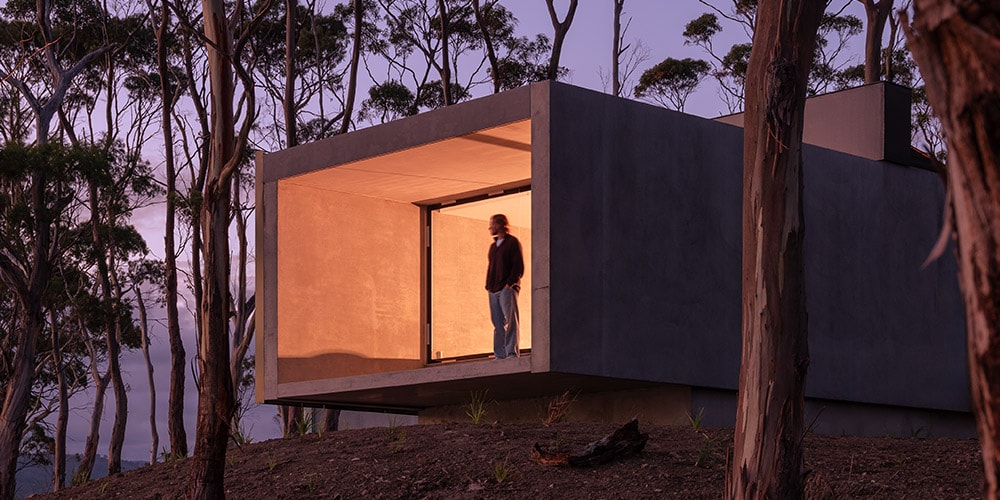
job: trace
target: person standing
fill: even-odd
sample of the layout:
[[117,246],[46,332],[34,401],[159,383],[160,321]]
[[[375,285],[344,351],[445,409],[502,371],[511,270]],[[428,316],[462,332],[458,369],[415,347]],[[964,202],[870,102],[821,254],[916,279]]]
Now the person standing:
[[494,239],[488,250],[488,264],[485,288],[488,292],[492,323],[494,327],[494,352],[496,359],[503,359],[512,356],[519,357],[518,336],[518,317],[517,298],[520,288],[520,280],[524,272],[524,264],[521,245],[517,238],[509,234],[509,225],[507,217],[502,214],[495,214],[490,219],[489,230]]

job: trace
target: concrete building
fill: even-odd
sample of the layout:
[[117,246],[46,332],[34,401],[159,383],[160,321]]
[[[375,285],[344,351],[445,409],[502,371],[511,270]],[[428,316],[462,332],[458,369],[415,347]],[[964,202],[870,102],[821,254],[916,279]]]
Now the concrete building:
[[[257,401],[417,414],[422,422],[466,418],[462,405],[486,391],[492,419],[540,421],[549,400],[568,391],[578,395],[568,418],[624,421],[634,415],[657,423],[686,423],[689,415],[701,414],[703,425],[732,425],[740,359],[742,131],[740,115],[709,120],[558,83],[544,82],[278,152],[257,155]],[[834,433],[973,435],[964,350],[964,319],[952,254],[921,268],[941,228],[943,184],[909,147],[909,90],[889,84],[879,84],[812,98],[807,104],[804,154],[805,256],[810,355],[807,419],[816,431]],[[489,215],[507,213],[529,261],[520,297],[522,358],[492,361],[492,332],[484,283]]]

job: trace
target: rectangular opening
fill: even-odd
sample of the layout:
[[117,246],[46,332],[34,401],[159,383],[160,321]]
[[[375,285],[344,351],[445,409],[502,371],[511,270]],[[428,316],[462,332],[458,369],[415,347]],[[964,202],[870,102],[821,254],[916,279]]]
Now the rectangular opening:
[[485,288],[488,249],[493,240],[488,230],[489,220],[493,214],[506,214],[510,224],[510,233],[521,242],[525,265],[525,270],[518,299],[519,319],[519,346],[523,353],[531,348],[531,193],[527,186],[483,198],[442,206],[430,207],[429,285],[429,305],[430,337],[428,353],[431,362],[487,357],[493,353],[493,327],[491,323],[488,294]]

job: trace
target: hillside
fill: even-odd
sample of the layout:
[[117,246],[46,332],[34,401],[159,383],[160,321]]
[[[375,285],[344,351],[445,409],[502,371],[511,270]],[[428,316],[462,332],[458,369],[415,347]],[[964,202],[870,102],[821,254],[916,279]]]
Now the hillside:
[[[721,498],[723,490],[726,451],[732,437],[729,429],[695,429],[691,427],[640,425],[640,431],[650,433],[647,445],[640,454],[602,466],[584,469],[543,466],[531,461],[528,454],[534,442],[551,451],[579,452],[585,445],[612,432],[617,425],[565,423],[552,425],[454,423],[450,424],[350,430],[256,443],[229,450],[227,461],[227,492],[231,499],[356,498]],[[809,436],[804,439],[810,498],[979,498],[982,466],[978,444],[975,440]],[[118,498],[129,499],[177,498],[183,495],[188,469],[183,460],[146,467],[41,498],[50,499]]]

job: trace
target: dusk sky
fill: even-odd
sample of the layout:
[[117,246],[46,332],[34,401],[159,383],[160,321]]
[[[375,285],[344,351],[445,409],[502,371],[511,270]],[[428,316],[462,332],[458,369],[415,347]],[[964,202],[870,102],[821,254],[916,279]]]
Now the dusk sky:
[[[633,87],[642,71],[668,57],[709,58],[700,48],[684,46],[682,33],[687,22],[711,9],[696,0],[627,0],[622,24],[631,18],[626,42],[635,44],[640,41],[649,49],[649,57],[627,83]],[[565,42],[561,63],[572,71],[564,82],[600,91],[606,90],[600,75],[610,69],[612,36],[612,0],[582,0]],[[149,391],[141,352],[137,350],[124,354],[123,368],[129,389],[129,417],[123,457],[128,460],[148,460],[150,446],[149,431]],[[154,322],[151,344],[156,372],[157,412],[161,449],[169,446],[165,421],[168,395],[169,349],[164,328],[165,313],[155,310],[150,312]],[[544,2],[540,0],[508,0],[501,2],[519,18],[518,35],[533,37],[537,32],[552,36],[552,28]],[[138,212],[134,222],[144,235],[156,258],[163,257],[163,205],[157,204]],[[90,393],[83,393],[74,400],[74,410],[71,416],[68,449],[69,454],[82,452],[90,415]],[[252,410],[243,423],[257,441],[279,436],[275,406],[263,405]],[[686,112],[700,116],[715,117],[727,111],[710,80],[706,81],[688,102]],[[193,385],[189,362],[187,399],[185,408],[188,437],[193,442],[197,404],[197,392]],[[99,454],[107,455],[107,439],[114,416],[113,397],[109,388],[106,405]],[[194,357],[193,316],[185,311],[182,303],[181,318],[188,358]],[[735,26],[728,26],[722,36],[728,45],[746,40],[743,31]],[[864,19],[860,4],[852,0],[840,0],[845,4],[853,4],[848,10]],[[564,17],[568,0],[557,1],[560,20]],[[484,336],[490,331],[488,318],[484,318]],[[155,166],[162,162],[161,157],[148,158]],[[364,97],[366,87],[359,90],[359,99]],[[193,312],[194,304],[188,303],[186,308]],[[336,2],[328,1],[330,7]]]

